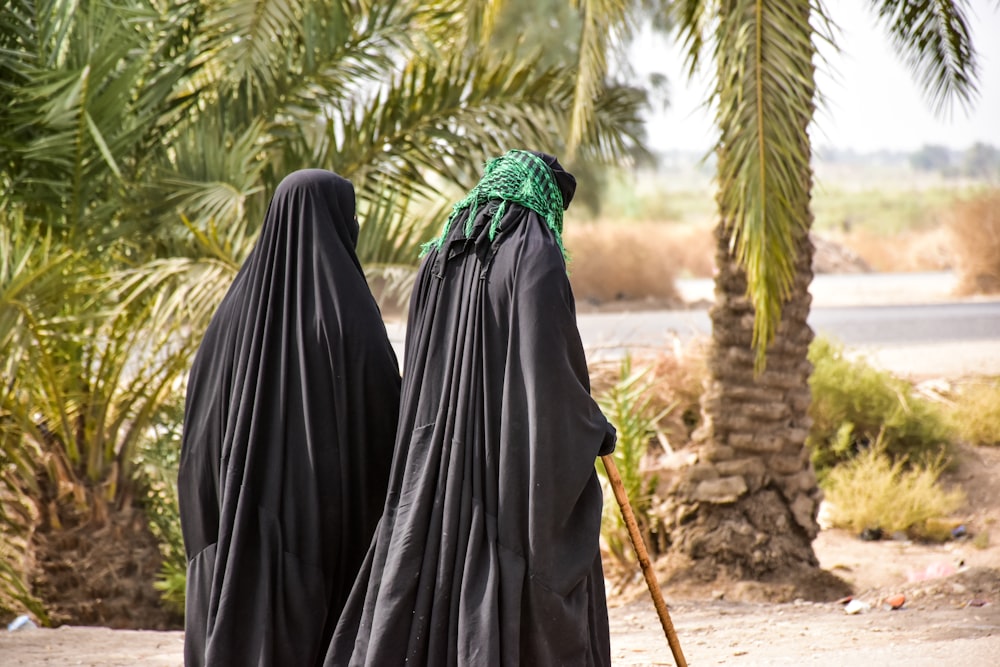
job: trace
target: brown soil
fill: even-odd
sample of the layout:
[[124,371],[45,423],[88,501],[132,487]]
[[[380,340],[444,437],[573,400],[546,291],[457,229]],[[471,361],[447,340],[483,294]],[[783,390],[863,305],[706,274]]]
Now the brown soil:
[[[665,591],[670,606],[666,621],[674,630],[687,664],[694,666],[722,664],[742,666],[807,665],[818,667],[841,667],[848,665],[904,664],[910,667],[993,664],[1000,647],[1000,571],[993,569],[976,568],[932,582],[887,588],[895,595],[902,591],[908,598],[899,610],[889,610],[880,591],[859,597],[871,605],[868,610],[850,616],[841,602],[814,603],[799,601],[788,603],[735,602],[728,599],[674,599],[672,590]],[[61,628],[0,632],[0,654],[6,664],[34,667],[74,664],[89,667],[181,667],[184,633],[65,626]],[[648,597],[610,608],[613,665],[620,666],[657,666],[674,664],[662,626]]]

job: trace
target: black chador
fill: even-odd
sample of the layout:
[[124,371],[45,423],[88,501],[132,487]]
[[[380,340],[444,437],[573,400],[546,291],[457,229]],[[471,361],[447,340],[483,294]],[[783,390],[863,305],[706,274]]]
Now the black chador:
[[513,150],[488,164],[481,182],[456,208],[440,238],[430,244],[419,271],[409,313],[399,430],[384,515],[335,634],[326,665],[395,666],[610,665],[609,629],[599,545],[602,493],[595,469],[595,457],[613,450],[615,433],[592,398],[561,241],[562,213],[575,191],[575,180],[549,155]]
[[193,365],[188,384],[179,480],[181,520],[188,559],[184,662],[189,666],[306,666],[320,664],[376,526],[385,498],[397,418],[400,384],[398,366],[382,320],[355,253],[358,231],[353,184],[331,172],[305,169],[287,176],[276,190],[257,241],[209,325]]

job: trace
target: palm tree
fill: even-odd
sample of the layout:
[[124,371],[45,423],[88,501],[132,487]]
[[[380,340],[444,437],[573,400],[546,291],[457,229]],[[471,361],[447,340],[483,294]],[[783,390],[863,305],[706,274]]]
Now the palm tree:
[[[677,503],[682,509],[671,531],[672,547],[692,560],[695,575],[709,577],[723,573],[743,579],[788,581],[798,585],[797,595],[826,595],[816,577],[818,564],[810,543],[819,530],[815,518],[820,497],[805,442],[809,427],[808,347],[814,335],[807,323],[813,247],[810,242],[811,147],[807,130],[818,98],[814,78],[817,39],[832,39],[822,6],[810,0],[728,0],[721,2],[682,0],[676,4],[675,21],[686,48],[691,71],[701,66],[706,53],[716,74],[712,97],[720,136],[716,145],[719,222],[715,231],[718,244],[709,385],[702,401],[704,424],[699,433],[701,461],[689,470]],[[929,2],[921,0],[882,0],[869,3],[938,107],[955,98],[967,104],[974,94],[977,69],[963,2]]]
[[42,462],[42,454],[34,444],[23,442],[11,411],[17,386],[11,380],[20,376],[31,350],[33,329],[37,322],[36,315],[46,304],[61,297],[61,282],[54,278],[69,258],[69,252],[53,249],[50,236],[35,236],[24,220],[23,210],[0,210],[0,378],[4,379],[0,391],[0,610],[11,611],[22,609],[30,611],[43,621],[47,620],[44,607],[26,584],[30,560],[27,556],[31,533],[39,518],[38,508],[28,495],[41,495],[34,474]]
[[[540,68],[524,54],[477,48],[492,24],[485,16],[504,3],[420,3],[397,0],[383,3],[275,2],[206,2],[201,31],[207,35],[205,47],[213,56],[213,79],[197,93],[206,108],[179,128],[150,188],[165,221],[183,215],[196,234],[162,222],[188,245],[170,254],[197,260],[208,246],[234,270],[248,249],[270,192],[287,171],[305,166],[326,167],[352,180],[357,188],[362,226],[359,257],[372,275],[384,275],[415,263],[419,246],[440,219],[440,208],[474,183],[483,161],[517,144],[556,152],[569,134],[576,101],[577,66],[563,62]],[[579,142],[581,154],[596,162],[619,162],[642,152],[639,111],[645,100],[641,89],[617,85],[588,101],[588,134]],[[220,293],[232,275],[219,273],[220,285],[199,280],[187,283],[198,291]],[[469,12],[484,10],[484,18],[466,21],[456,7]],[[283,45],[275,53],[251,45]],[[280,59],[281,68],[268,65]]]
[[[55,547],[88,542],[60,539],[62,531],[94,530],[109,522],[116,530],[95,533],[116,541],[136,523],[129,519],[137,491],[133,457],[139,440],[177,385],[203,329],[252,243],[270,192],[286,172],[306,166],[331,168],[355,181],[363,223],[361,260],[379,268],[413,263],[442,202],[471,185],[485,158],[519,144],[552,151],[571,123],[577,69],[571,63],[538,69],[509,54],[472,53],[473,32],[461,29],[463,2],[308,0],[162,2],[155,0],[73,2],[13,2],[0,18],[0,121],[0,217],[22,221],[5,245],[0,304],[0,331],[5,373],[0,405],[4,489],[35,504],[41,540]],[[618,161],[638,148],[641,91],[621,86],[592,99],[579,152],[594,159]],[[51,263],[28,251],[32,237],[49,240]],[[15,507],[0,488],[0,509]]]

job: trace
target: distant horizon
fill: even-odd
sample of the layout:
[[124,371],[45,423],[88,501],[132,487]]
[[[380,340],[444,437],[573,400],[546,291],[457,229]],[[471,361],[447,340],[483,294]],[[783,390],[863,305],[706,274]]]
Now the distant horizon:
[[[884,28],[875,22],[874,13],[860,0],[842,2],[827,3],[826,10],[839,29],[834,36],[842,52],[836,53],[821,43],[816,86],[825,100],[817,110],[810,132],[815,150],[852,151],[859,154],[884,153],[911,153],[926,145],[938,145],[960,152],[979,142],[1000,148],[1000,11],[992,0],[970,0],[968,18],[980,69],[978,93],[967,113],[956,100],[951,103],[951,113],[935,116],[929,100],[903,60],[892,49]],[[647,144],[657,152],[710,150],[714,142],[713,111],[701,107],[708,91],[708,78],[702,74],[690,81],[685,78],[680,48],[667,43],[664,37],[644,33],[639,35],[629,54],[633,67],[640,78],[657,71],[668,79],[670,108],[647,114]]]
[[[901,159],[918,152],[926,146],[942,146],[951,153],[960,155],[977,143],[984,144],[1000,150],[1000,141],[979,141],[969,145],[956,147],[930,142],[911,148],[881,148],[865,149],[845,148],[824,144],[813,144],[812,149],[813,157],[822,159],[824,155],[834,152],[841,155],[897,157]],[[664,156],[682,156],[687,157],[707,154],[712,148],[704,149],[667,146],[663,147],[655,146],[650,149],[656,154]]]

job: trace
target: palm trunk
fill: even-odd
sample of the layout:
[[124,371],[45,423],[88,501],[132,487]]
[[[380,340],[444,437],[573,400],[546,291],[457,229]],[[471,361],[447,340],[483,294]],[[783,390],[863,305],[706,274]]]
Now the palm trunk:
[[[805,443],[810,427],[808,412],[810,402],[808,349],[814,335],[808,324],[814,248],[808,236],[813,219],[809,208],[812,179],[808,130],[815,92],[811,77],[813,50],[808,45],[811,4],[802,0],[777,13],[774,5],[761,5],[746,13],[725,5],[720,25],[719,100],[722,135],[717,150],[721,182],[718,201],[723,218],[716,230],[717,248],[715,304],[710,312],[713,328],[708,360],[708,383],[701,402],[703,422],[695,436],[698,462],[674,475],[674,510],[668,524],[672,548],[689,562],[690,573],[701,579],[725,579],[790,585],[785,589],[791,596],[824,599],[846,592],[847,584],[821,569],[811,544],[819,529],[816,519],[820,494]],[[794,279],[762,371],[755,372],[756,351],[753,346],[755,309],[747,294],[747,276],[733,255],[733,228],[749,234],[748,219],[763,215],[767,201],[777,207],[766,211],[783,219],[794,250]],[[772,60],[775,54],[793,58],[795,90],[770,85],[790,65]],[[759,281],[776,280],[779,257],[771,255],[758,270]],[[767,244],[757,217],[753,249]],[[747,172],[754,174],[750,181],[769,184],[766,195],[748,186]],[[774,122],[789,124],[796,137],[775,130]],[[783,35],[772,27],[779,24],[802,33]],[[741,141],[750,130],[758,132],[758,142]],[[729,225],[725,216],[739,214],[746,218]],[[755,128],[746,127],[746,117],[760,121]],[[773,143],[785,141],[780,151]],[[774,192],[784,184],[781,197]]]
[[696,434],[699,461],[684,471],[674,490],[680,506],[669,532],[673,550],[687,558],[688,575],[703,580],[724,579],[787,584],[787,598],[830,599],[848,592],[844,582],[821,570],[811,544],[819,529],[816,518],[820,494],[805,443],[810,424],[808,413],[810,398],[808,378],[812,368],[806,354],[814,335],[806,320],[809,313],[813,247],[805,232],[798,239],[797,276],[791,298],[784,306],[776,339],[768,349],[766,370],[755,375],[752,342],[753,310],[745,295],[746,277],[729,253],[729,237],[721,224],[718,229],[716,303],[710,312],[713,324],[708,386],[702,398],[703,424]]
[[709,355],[709,385],[702,399],[704,423],[699,435],[703,440],[700,459],[713,467],[718,477],[702,480],[695,489],[695,499],[701,502],[697,520],[691,524],[678,545],[693,558],[710,558],[744,578],[756,578],[778,572],[792,564],[818,565],[810,543],[819,530],[815,519],[819,494],[805,444],[809,426],[808,410],[810,399],[808,379],[812,367],[806,357],[813,333],[806,321],[809,312],[812,246],[805,233],[798,241],[798,274],[791,299],[785,304],[775,342],[769,347],[766,370],[755,376],[752,346],[753,309],[745,295],[746,278],[729,253],[729,239],[721,224],[716,233],[718,239],[716,293],[716,304],[710,312],[713,324],[712,345]]

